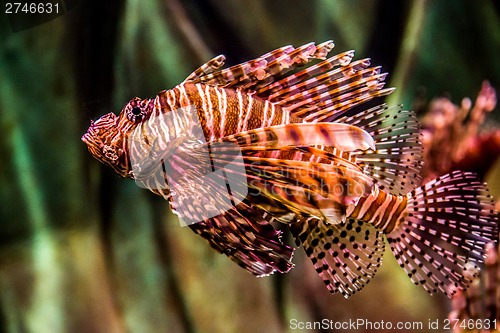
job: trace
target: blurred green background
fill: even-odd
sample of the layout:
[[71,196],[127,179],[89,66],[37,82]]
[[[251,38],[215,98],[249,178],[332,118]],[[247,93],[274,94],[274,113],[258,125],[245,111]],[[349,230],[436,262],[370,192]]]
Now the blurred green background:
[[[63,16],[44,24],[14,33],[3,10],[0,19],[0,332],[292,332],[289,320],[309,321],[327,319],[338,321],[352,320],[422,322],[426,332],[428,321],[446,318],[450,302],[442,295],[429,296],[421,287],[414,286],[389,253],[375,279],[360,293],[348,300],[339,295],[330,295],[301,249],[295,253],[296,267],[288,274],[257,279],[214,251],[188,228],[181,228],[165,202],[93,160],[80,138],[92,120],[108,112],[119,112],[131,97],[150,97],[181,82],[190,72],[216,54],[225,53],[229,64],[239,63],[281,46],[333,39],[336,44],[334,52],[356,49],[356,58],[369,57],[390,73],[389,84],[398,88],[389,101],[420,110],[434,97],[445,94],[458,105],[464,96],[475,98],[483,80],[489,80],[494,87],[500,87],[500,3],[495,0],[458,1],[334,0],[171,0],[80,1]],[[500,119],[497,109],[487,119],[489,127]],[[490,187],[499,194],[500,180],[490,179]]]

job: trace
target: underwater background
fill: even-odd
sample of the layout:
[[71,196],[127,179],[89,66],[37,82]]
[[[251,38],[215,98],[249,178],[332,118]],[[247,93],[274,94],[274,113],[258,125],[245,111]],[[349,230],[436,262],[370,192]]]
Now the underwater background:
[[[65,14],[48,22],[20,30],[3,10],[0,14],[0,332],[311,332],[294,328],[292,323],[328,320],[342,322],[361,319],[373,322],[423,322],[423,330],[401,330],[397,332],[442,332],[429,328],[429,321],[443,323],[451,309],[451,302],[442,294],[430,296],[420,287],[414,286],[389,252],[375,278],[358,294],[347,300],[339,294],[331,296],[301,250],[296,251],[294,268],[289,274],[256,278],[212,250],[207,243],[186,228],[181,228],[164,200],[118,176],[92,158],[80,138],[92,120],[108,112],[118,112],[134,95],[146,99],[183,81],[189,73],[217,54],[224,53],[230,66],[288,44],[299,45],[333,39],[336,44],[333,54],[355,48],[355,60],[370,56],[373,65],[382,65],[382,72],[389,72],[388,85],[398,88],[385,101],[417,111],[423,121],[427,168],[425,176],[429,179],[457,168],[477,172],[487,180],[493,196],[500,199],[500,117],[493,88],[500,88],[500,3],[495,0],[461,1],[275,0],[172,0],[84,1],[66,1]],[[354,332],[354,330],[316,329],[320,332]],[[355,332],[374,332],[367,328]]]

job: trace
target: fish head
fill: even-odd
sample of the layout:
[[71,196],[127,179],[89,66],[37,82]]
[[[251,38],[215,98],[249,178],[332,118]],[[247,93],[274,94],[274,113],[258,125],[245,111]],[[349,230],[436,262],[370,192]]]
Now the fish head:
[[133,173],[130,164],[128,141],[129,134],[141,124],[148,119],[154,107],[154,100],[150,99],[141,99],[136,97],[126,104],[118,116],[113,113],[106,114],[91,123],[87,131],[82,137],[82,141],[86,143],[88,149],[92,156],[102,163],[111,167],[122,177],[133,178]]

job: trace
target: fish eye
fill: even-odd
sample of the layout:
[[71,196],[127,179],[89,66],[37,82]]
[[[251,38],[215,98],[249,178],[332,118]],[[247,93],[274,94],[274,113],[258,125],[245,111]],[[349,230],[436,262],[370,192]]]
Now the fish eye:
[[140,122],[142,119],[145,113],[140,107],[136,105],[137,106],[133,106],[127,110],[127,116],[130,121],[135,122]]
[[141,115],[142,111],[139,107],[133,107],[131,111],[131,112],[134,116],[138,116]]
[[148,99],[142,100],[136,97],[130,101],[125,107],[123,111],[127,119],[132,122],[136,124],[141,122],[145,120],[151,112],[152,107],[154,107],[154,101]]

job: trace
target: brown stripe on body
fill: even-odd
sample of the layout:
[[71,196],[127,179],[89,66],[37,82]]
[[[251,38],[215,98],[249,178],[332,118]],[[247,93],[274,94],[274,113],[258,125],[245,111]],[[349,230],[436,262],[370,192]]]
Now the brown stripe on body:
[[368,197],[372,200],[369,208],[360,218],[362,221],[369,222],[375,225],[376,227],[381,222],[379,218],[372,221],[372,219],[377,216],[375,215],[379,207],[383,205],[386,200],[388,194],[382,191],[379,191],[377,196],[375,198],[371,195]]
[[367,197],[361,197],[358,201],[353,210],[349,215],[349,217],[351,217],[355,219],[358,219],[362,206],[369,196],[365,196]]
[[407,206],[407,202],[408,200],[406,196],[398,196],[399,200],[398,199],[399,205],[394,212],[390,218],[390,221],[385,228],[384,233],[389,234],[402,222],[406,215],[405,211]]
[[170,110],[170,105],[175,103],[175,102],[172,98],[172,94],[168,93],[171,91],[164,90],[160,92],[159,92],[157,96],[157,102],[155,105],[155,112],[160,112],[160,114],[167,112]]
[[[203,84],[184,83],[173,89],[177,96],[180,86],[184,90],[190,102],[197,110],[206,137],[210,139],[212,132],[207,126],[213,127],[214,140],[222,136],[226,136],[238,133],[238,127],[242,130],[250,130],[263,127],[278,125],[284,122],[300,122],[300,119],[290,119],[289,114],[281,108],[259,98],[250,96],[244,93],[240,93],[233,89],[208,86]],[[207,108],[211,104],[210,117],[207,117]],[[202,100],[209,97],[210,103]],[[221,132],[221,123],[223,123],[223,132]],[[200,94],[200,85],[203,92],[203,94]]]
[[381,221],[388,221],[388,220],[391,216],[392,211],[394,207],[397,202],[398,201],[391,197],[391,199],[388,205],[384,211],[381,218]]
[[407,196],[402,196],[392,195],[377,188],[373,193],[365,197],[360,198],[356,205],[348,210],[347,214],[349,218],[357,219],[373,225],[388,234],[392,232],[400,223],[405,216],[405,211],[407,204]]

